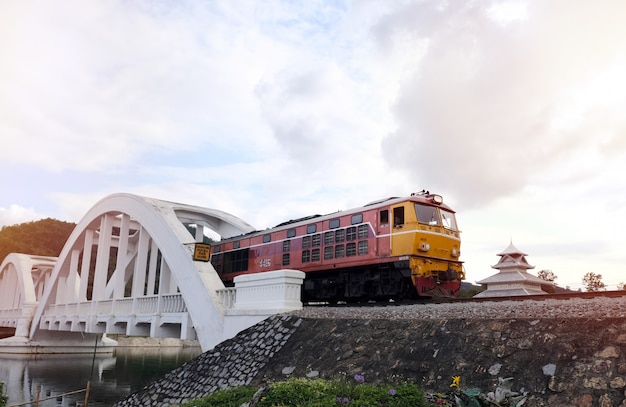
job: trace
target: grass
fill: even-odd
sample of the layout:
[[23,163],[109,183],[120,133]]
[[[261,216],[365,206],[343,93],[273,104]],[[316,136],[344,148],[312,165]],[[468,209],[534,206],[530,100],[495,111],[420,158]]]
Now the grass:
[[[326,407],[349,406],[420,407],[429,405],[425,399],[424,393],[414,384],[405,383],[395,386],[366,384],[363,376],[357,375],[354,381],[348,381],[340,379],[327,380],[321,379],[302,379],[294,378],[284,381],[269,384],[269,388],[256,406],[260,407]],[[181,405],[181,407],[230,407],[238,407],[251,399],[258,389],[247,386],[220,391],[204,398],[193,400]]]

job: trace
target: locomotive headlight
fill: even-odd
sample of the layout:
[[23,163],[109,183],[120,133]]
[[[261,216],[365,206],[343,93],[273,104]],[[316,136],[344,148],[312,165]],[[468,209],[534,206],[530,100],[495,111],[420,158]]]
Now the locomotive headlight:
[[443,203],[443,199],[441,195],[432,195],[432,201],[436,204],[441,204]]
[[455,248],[454,247],[451,251],[451,255],[454,257],[458,257],[460,255],[459,251]]
[[427,243],[421,243],[418,248],[419,251],[426,252],[429,250],[430,250],[430,245]]

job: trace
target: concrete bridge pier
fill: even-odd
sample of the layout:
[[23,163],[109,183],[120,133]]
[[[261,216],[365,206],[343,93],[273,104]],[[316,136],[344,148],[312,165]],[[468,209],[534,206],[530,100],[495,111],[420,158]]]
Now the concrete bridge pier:
[[116,341],[109,338],[104,334],[85,333],[79,332],[38,330],[33,338],[18,336],[9,337],[0,340],[0,348],[2,348],[2,353],[23,354],[42,354],[65,353],[112,353],[117,345]]
[[25,339],[29,337],[31,322],[36,310],[37,304],[23,304],[21,316],[17,318],[16,326],[15,337],[21,337],[25,338]]

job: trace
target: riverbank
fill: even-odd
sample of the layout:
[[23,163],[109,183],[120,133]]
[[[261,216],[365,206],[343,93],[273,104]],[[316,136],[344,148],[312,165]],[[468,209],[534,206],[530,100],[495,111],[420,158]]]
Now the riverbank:
[[198,348],[200,348],[200,343],[196,340],[182,340],[175,338],[161,338],[139,337],[131,337],[119,335],[108,335],[108,337],[118,342],[118,347],[144,347],[149,348],[154,347],[158,348],[163,347]]

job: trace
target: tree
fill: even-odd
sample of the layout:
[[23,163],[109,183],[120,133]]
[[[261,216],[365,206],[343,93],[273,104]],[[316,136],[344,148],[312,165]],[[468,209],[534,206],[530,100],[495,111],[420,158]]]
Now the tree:
[[605,289],[605,285],[602,281],[602,275],[591,272],[589,272],[584,275],[583,280],[583,284],[587,291],[600,291]]
[[550,270],[540,270],[537,274],[537,276],[545,281],[551,282],[554,283],[557,278],[558,278],[555,273],[554,273]]
[[626,291],[626,283],[622,282],[619,282],[617,286],[617,290],[621,290]]
[[76,225],[73,223],[65,222],[50,218],[46,218],[41,220],[9,226],[5,226],[0,229],[0,263],[10,253],[21,253],[33,255],[50,256],[59,256],[68,238]]

